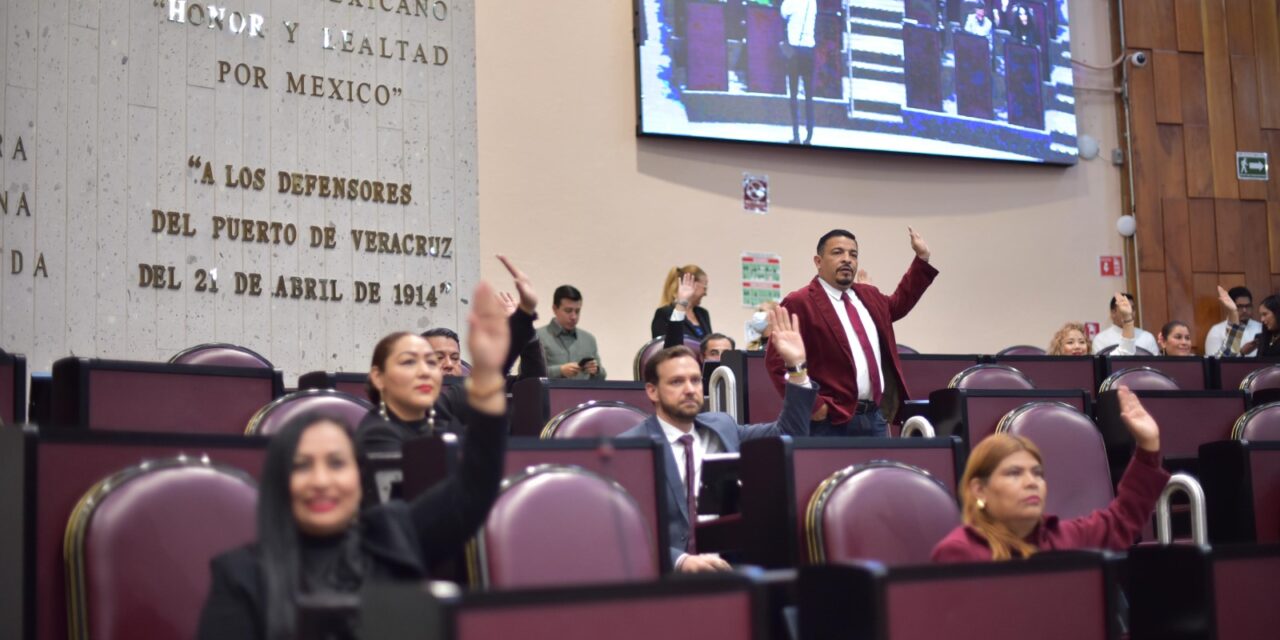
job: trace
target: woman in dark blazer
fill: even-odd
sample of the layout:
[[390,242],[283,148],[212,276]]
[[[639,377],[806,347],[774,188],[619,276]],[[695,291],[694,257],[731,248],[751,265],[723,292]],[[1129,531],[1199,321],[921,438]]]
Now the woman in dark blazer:
[[[665,337],[673,310],[678,309],[686,315],[681,325],[684,335],[700,340],[713,332],[709,314],[700,304],[707,292],[708,279],[706,273],[696,265],[691,264],[672,268],[665,279],[661,301],[662,306],[655,310],[651,325],[651,338]],[[685,281],[686,287],[682,289],[681,280]]]
[[[1258,334],[1252,346],[1256,347],[1256,355],[1260,357],[1269,357],[1280,356],[1280,295],[1271,295],[1264,299],[1258,307],[1259,321],[1263,327],[1262,332]],[[1248,345],[1241,352],[1249,353]]]
[[[496,496],[501,478],[507,428],[505,382],[501,368],[510,337],[506,320],[491,288],[483,282],[474,293],[469,340],[473,368],[466,386],[468,413],[461,465],[457,473],[410,502],[393,501],[380,506],[363,450],[339,419],[315,414],[299,416],[273,437],[266,454],[259,492],[257,542],[218,556],[211,563],[212,585],[199,620],[199,640],[240,639],[284,640],[294,638],[298,597],[303,594],[356,593],[369,581],[424,579],[431,564],[456,552],[483,522]],[[353,619],[348,627],[359,628]]]

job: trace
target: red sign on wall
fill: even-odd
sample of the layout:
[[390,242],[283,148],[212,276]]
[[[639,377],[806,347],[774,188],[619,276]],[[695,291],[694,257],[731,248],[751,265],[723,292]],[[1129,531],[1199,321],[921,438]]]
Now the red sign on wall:
[[1100,275],[1104,277],[1122,277],[1124,274],[1124,264],[1122,256],[1100,256]]
[[1085,325],[1086,333],[1086,337],[1091,341],[1100,331],[1100,324],[1097,322],[1086,322]]

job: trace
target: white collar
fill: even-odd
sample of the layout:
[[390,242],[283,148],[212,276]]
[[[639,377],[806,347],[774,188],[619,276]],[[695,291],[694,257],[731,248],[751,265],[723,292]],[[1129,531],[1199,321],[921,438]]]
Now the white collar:
[[[840,290],[827,282],[819,276],[818,281],[829,296],[835,300],[840,300],[845,292]],[[856,295],[850,294],[851,299],[856,298]]]
[[[657,421],[669,443],[675,444],[681,436],[686,435],[686,432],[671,424],[655,414]],[[696,421],[694,427],[690,429],[687,433],[697,439]]]

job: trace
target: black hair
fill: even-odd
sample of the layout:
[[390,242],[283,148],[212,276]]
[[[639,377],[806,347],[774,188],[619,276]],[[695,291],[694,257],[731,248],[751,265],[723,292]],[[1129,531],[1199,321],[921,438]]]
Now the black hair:
[[449,339],[460,345],[460,339],[457,333],[450,329],[443,327],[437,327],[426,331],[421,334],[421,337],[425,338],[442,337]]
[[571,301],[582,302],[582,295],[580,291],[571,285],[561,285],[554,290],[553,297],[553,307],[558,308],[563,300],[567,299]]
[[[1109,310],[1116,310],[1116,302],[1114,296],[1109,300]],[[1122,293],[1122,295],[1128,299],[1131,303],[1135,303],[1135,298],[1130,294],[1126,293]]]
[[852,240],[856,243],[858,241],[852,232],[842,229],[834,229],[821,236],[818,242],[816,250],[816,255],[822,255],[827,241],[835,237],[843,237]]
[[296,614],[296,598],[300,590],[301,561],[299,532],[292,508],[291,480],[297,448],[305,430],[325,422],[339,425],[350,440],[359,473],[362,491],[361,511],[378,503],[378,493],[367,458],[358,440],[352,437],[352,427],[340,416],[322,412],[306,412],[290,419],[272,438],[266,450],[259,486],[257,511],[258,559],[263,575],[265,637],[271,640],[291,639],[295,636]]
[[701,339],[699,352],[705,357],[707,346],[710,341],[720,339],[729,341],[731,345],[731,349],[736,349],[736,342],[730,337],[724,334],[718,333],[713,333]]
[[1228,294],[1233,301],[1242,297],[1247,298],[1251,301],[1253,300],[1253,296],[1251,292],[1247,287],[1241,286],[1237,286],[1231,288],[1228,292]]

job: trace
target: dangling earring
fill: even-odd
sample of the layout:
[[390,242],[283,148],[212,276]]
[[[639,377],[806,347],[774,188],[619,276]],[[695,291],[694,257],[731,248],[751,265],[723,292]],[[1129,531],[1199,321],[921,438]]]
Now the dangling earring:
[[435,425],[436,410],[435,410],[434,405],[430,410],[427,423],[427,433],[430,434],[434,433]]
[[984,499],[978,498],[976,501],[976,506],[978,510],[985,510],[986,503]]
[[389,420],[387,409],[385,401],[380,400],[379,405],[379,413],[381,417],[385,420]]

